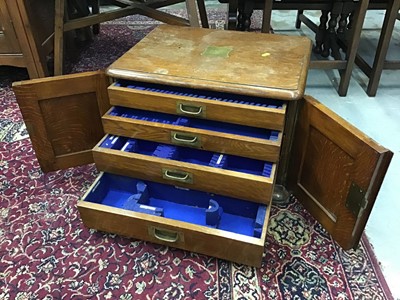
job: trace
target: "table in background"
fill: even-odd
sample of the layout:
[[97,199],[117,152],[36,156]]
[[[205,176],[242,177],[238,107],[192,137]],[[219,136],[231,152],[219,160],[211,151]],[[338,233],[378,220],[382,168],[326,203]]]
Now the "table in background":
[[53,49],[52,38],[54,27],[54,1],[45,1],[23,0],[0,0],[0,65],[6,65],[27,68],[28,72],[30,78],[44,77],[49,75],[46,57]]

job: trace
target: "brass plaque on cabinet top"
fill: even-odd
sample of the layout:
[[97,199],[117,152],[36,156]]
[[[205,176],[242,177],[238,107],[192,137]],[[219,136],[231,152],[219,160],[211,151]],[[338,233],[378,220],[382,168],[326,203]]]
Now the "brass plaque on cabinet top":
[[219,30],[189,27],[165,25],[160,25],[116,61],[108,68],[107,73],[110,77],[127,79],[179,86],[189,86],[196,89],[202,89],[217,90],[221,92],[237,93],[265,97],[271,97],[287,100],[299,99],[303,96],[311,52],[311,41],[306,37]]

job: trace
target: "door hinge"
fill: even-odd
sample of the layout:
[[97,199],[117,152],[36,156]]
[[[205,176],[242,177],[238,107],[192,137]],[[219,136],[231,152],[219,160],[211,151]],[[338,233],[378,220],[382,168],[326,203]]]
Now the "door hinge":
[[349,190],[346,201],[346,207],[357,217],[359,214],[361,210],[365,209],[367,203],[366,202],[366,192],[353,182],[352,182],[350,187]]

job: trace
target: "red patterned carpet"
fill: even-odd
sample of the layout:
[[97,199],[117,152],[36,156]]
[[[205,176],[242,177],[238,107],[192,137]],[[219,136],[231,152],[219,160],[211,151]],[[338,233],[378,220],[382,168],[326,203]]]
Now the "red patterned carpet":
[[[357,250],[343,251],[294,198],[284,207],[273,206],[262,268],[258,269],[236,264],[206,256],[87,229],[83,226],[76,208],[76,203],[96,177],[97,171],[93,165],[86,166],[45,174],[41,172],[33,151],[11,88],[11,81],[26,79],[26,72],[20,69],[0,67],[0,299],[122,299],[126,300],[137,299],[392,299],[376,262],[369,244],[364,237]],[[146,26],[146,20],[140,20],[141,27],[133,17],[120,21],[101,26],[101,33],[89,44],[83,47],[76,57],[69,57],[68,72],[76,72],[104,68],[141,39],[152,28]]]

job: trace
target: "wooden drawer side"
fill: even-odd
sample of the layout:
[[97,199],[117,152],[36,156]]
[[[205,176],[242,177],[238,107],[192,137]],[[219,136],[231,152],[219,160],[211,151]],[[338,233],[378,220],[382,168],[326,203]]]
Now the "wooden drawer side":
[[266,161],[277,162],[279,155],[282,136],[281,132],[276,132],[276,137],[272,140],[211,130],[201,129],[144,120],[140,120],[124,117],[105,114],[102,118],[103,125],[105,132],[110,134],[153,141],[168,144],[178,145],[212,151],[247,157]]
[[273,163],[269,177],[234,171],[163,158],[111,149],[107,149],[97,146],[93,150],[93,156],[97,169],[105,172],[154,181],[166,184],[173,185],[239,198],[267,204],[270,202],[273,188],[276,167]]
[[260,266],[264,249],[264,242],[266,235],[270,206],[266,206],[261,219],[257,217],[257,221],[259,225],[260,237],[254,237],[209,227],[171,219],[169,218],[113,207],[103,204],[86,201],[89,193],[100,183],[98,179],[78,204],[78,209],[84,223],[87,227],[161,244],[230,260],[236,262],[256,266]]
[[[200,118],[263,128],[278,130],[283,131],[286,106],[284,102],[274,101],[267,99],[262,99],[256,98],[247,100],[248,96],[235,95],[237,99],[225,99],[208,96],[202,96],[185,93],[177,93],[157,92],[152,89],[141,90],[113,85],[108,88],[109,97],[111,105],[120,106],[179,115],[196,118]],[[267,101],[264,104],[262,100]],[[272,102],[269,105],[268,101]]]

